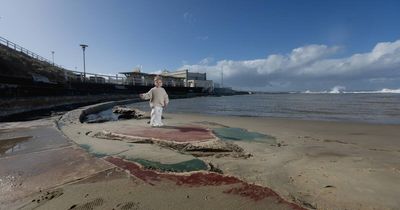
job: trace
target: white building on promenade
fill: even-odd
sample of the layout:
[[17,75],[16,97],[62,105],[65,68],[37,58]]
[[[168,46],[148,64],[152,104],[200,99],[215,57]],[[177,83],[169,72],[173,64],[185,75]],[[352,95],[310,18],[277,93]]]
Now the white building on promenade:
[[206,77],[206,73],[191,72],[190,73],[188,69],[182,70],[181,70],[173,72],[163,71],[160,76],[169,76],[178,78],[182,78],[186,87],[202,87],[204,92],[212,92],[214,87],[213,85],[213,81],[211,80],[207,80]]
[[[121,72],[118,74],[122,74],[126,76],[125,84],[129,85],[146,86],[153,86],[154,84],[154,77],[158,75],[154,74],[149,74],[140,72],[140,70],[136,69],[131,72]],[[185,86],[185,84],[183,78],[168,76],[163,76],[163,85],[166,86],[177,87],[181,87]]]
[[[186,68],[186,70],[181,70],[173,72],[163,71],[160,75],[163,79],[164,86],[180,87],[184,86],[185,87],[202,87],[204,92],[212,92],[214,88],[213,81],[206,79],[206,73],[189,72]],[[132,85],[150,86],[154,84],[153,80],[156,74],[151,74],[143,73],[138,69],[136,69],[131,72],[119,72],[126,76],[125,84]]]

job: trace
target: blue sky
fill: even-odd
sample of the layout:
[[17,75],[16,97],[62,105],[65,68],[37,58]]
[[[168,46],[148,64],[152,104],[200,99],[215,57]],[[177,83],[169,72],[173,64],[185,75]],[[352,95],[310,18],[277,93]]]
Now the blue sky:
[[269,90],[327,90],[337,85],[356,90],[368,90],[384,88],[400,88],[400,49],[400,1],[345,1],[291,0],[262,1],[256,0],[248,1],[164,0],[100,1],[88,0],[1,0],[0,15],[0,36],[8,39],[50,59],[51,51],[55,51],[55,62],[71,70],[82,70],[82,51],[78,44],[84,43],[89,45],[86,56],[88,72],[115,74],[122,71],[130,71],[141,64],[144,72],[155,72],[163,69],[174,70],[185,68],[195,71],[207,72],[209,78],[219,82],[220,69],[224,70],[225,84],[240,89]]

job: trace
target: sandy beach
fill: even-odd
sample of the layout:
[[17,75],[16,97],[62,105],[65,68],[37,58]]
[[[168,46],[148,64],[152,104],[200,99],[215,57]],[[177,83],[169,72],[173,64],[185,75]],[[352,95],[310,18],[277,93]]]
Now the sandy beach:
[[[2,208],[43,209],[195,209],[397,209],[400,204],[398,197],[400,193],[399,183],[400,177],[400,125],[388,125],[342,122],[313,121],[255,117],[229,117],[225,116],[165,113],[166,127],[150,128],[146,119],[133,119],[89,124],[78,121],[84,108],[69,112],[59,119],[25,122],[30,124],[24,128],[23,124],[2,123],[1,128],[2,139],[17,129],[41,129],[50,128],[58,132],[49,142],[64,138],[57,147],[42,151],[20,150],[25,154],[3,153],[0,159],[1,164],[0,175],[3,181],[13,171],[20,171],[22,182],[1,182],[0,200]],[[26,167],[28,157],[35,157],[41,163],[33,167]],[[53,153],[54,158],[39,157],[43,152]],[[24,169],[18,168],[15,164],[26,164]],[[14,193],[18,199],[10,197]]]

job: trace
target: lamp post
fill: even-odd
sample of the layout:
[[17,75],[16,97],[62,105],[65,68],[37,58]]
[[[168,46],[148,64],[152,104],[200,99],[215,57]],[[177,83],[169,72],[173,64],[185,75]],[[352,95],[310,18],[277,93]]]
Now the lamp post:
[[88,48],[88,45],[84,44],[80,44],[81,48],[82,46],[83,53],[83,57],[84,71],[84,83],[86,81],[86,77],[85,62],[85,50],[87,46]]
[[52,51],[51,50],[52,56],[52,61],[54,67],[54,53],[56,52]]

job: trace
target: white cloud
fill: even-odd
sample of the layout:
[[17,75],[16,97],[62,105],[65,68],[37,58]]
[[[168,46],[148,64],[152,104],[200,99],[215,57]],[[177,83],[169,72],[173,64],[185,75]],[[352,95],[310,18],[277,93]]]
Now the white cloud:
[[[186,68],[194,71],[203,72],[207,72],[207,77],[219,82],[222,68],[224,72],[224,80],[228,84],[235,87],[265,87],[274,86],[274,84],[285,84],[284,88],[302,89],[301,82],[309,82],[308,86],[318,83],[319,86],[323,86],[323,81],[330,81],[333,83],[344,80],[348,80],[356,83],[362,80],[365,84],[377,77],[380,80],[392,78],[392,82],[400,80],[400,40],[393,42],[388,42],[378,43],[370,52],[352,55],[348,57],[340,58],[332,58],[341,48],[337,46],[330,47],[325,45],[309,45],[293,49],[289,54],[274,54],[270,55],[265,58],[249,60],[222,60],[213,65],[206,59],[195,65],[183,65],[182,68]],[[353,86],[346,84],[349,87]]]
[[203,59],[198,63],[201,65],[209,65],[215,60],[211,57],[207,57]]

